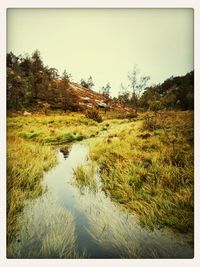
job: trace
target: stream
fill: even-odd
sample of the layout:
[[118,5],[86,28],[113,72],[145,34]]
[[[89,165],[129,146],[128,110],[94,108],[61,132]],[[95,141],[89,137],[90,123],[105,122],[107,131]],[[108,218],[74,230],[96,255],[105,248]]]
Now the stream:
[[176,234],[168,229],[164,229],[151,231],[140,226],[136,218],[118,205],[111,201],[110,197],[102,191],[100,175],[97,168],[96,175],[97,189],[93,190],[88,187],[80,188],[74,182],[74,169],[81,164],[85,165],[91,160],[88,158],[89,150],[86,142],[75,143],[71,146],[67,158],[59,150],[57,153],[58,164],[44,175],[43,184],[44,188],[46,188],[45,193],[36,199],[27,202],[23,211],[18,221],[19,226],[19,230],[15,239],[8,249],[8,257],[11,258],[193,258],[193,248],[189,244],[187,238],[184,234]]

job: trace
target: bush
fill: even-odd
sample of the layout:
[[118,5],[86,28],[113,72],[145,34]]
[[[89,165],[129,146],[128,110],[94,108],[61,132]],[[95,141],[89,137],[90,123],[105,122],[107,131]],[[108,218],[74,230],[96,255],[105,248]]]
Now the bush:
[[115,116],[117,119],[133,119],[137,118],[137,114],[133,111],[134,112],[127,112],[121,113],[123,112],[120,113]]
[[143,126],[143,130],[146,130],[151,131],[155,130],[156,126],[156,124],[155,117],[153,116],[146,115],[144,118]]
[[86,117],[91,119],[99,123],[102,122],[102,118],[98,111],[94,109],[90,110],[87,110],[86,113]]

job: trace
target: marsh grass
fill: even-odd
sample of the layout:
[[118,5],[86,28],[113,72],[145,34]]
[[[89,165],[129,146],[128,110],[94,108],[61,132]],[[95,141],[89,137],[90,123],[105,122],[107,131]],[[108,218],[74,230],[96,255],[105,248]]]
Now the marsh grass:
[[69,114],[67,115],[47,116],[37,115],[29,117],[23,117],[21,116],[8,118],[8,131],[12,131],[16,135],[30,141],[34,141],[38,142],[42,144],[52,144],[54,145],[68,143],[76,141],[80,141],[86,138],[88,138],[92,135],[96,136],[99,128],[98,123],[90,119],[84,117],[84,115],[78,114]]
[[[173,138],[174,132],[174,127],[178,128],[174,144],[169,143],[169,139],[161,126],[149,131],[145,126],[145,133],[141,121],[134,122],[135,126],[131,127],[126,125],[126,128],[116,128],[115,131],[117,138],[109,138],[109,143],[107,138],[103,138],[91,144],[91,151],[90,155],[93,160],[97,161],[100,167],[103,184],[103,189],[111,195],[112,199],[124,206],[137,215],[142,225],[149,226],[152,230],[156,225],[160,227],[167,225],[181,232],[193,232],[193,175],[194,171],[193,156],[193,146],[191,141],[193,137],[193,112],[167,112],[163,114],[165,126],[170,137]],[[146,133],[150,133],[147,138],[141,138],[140,135]],[[156,125],[163,124],[163,121],[157,119]]]
[[12,239],[17,229],[16,224],[16,220],[18,213],[22,211],[26,200],[29,199],[35,198],[41,195],[45,190],[42,185],[41,180],[44,171],[46,171],[56,164],[56,159],[55,155],[53,151],[50,147],[40,145],[36,143],[31,143],[24,140],[15,135],[9,133],[7,140],[8,145],[7,146],[7,216],[8,220],[7,223],[7,227],[8,243]]

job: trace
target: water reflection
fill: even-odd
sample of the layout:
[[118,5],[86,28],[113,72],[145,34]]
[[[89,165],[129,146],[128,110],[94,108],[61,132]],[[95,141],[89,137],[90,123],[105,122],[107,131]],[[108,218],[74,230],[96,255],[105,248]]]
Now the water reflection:
[[67,159],[69,154],[69,146],[64,146],[60,148],[60,152],[63,154],[64,159]]
[[[98,171],[96,173],[97,188],[93,190],[86,186],[79,188],[74,182],[74,169],[81,164],[88,165],[88,146],[80,143],[74,145],[70,148],[63,149],[58,152],[58,164],[51,171],[47,172],[44,178],[44,183],[48,189],[46,194],[35,200],[24,209],[24,213],[21,220],[23,226],[19,232],[21,242],[20,246],[15,243],[12,247],[12,251],[11,255],[16,255],[16,252],[22,245],[28,248],[21,256],[25,258],[29,257],[28,250],[35,249],[33,244],[37,244],[39,235],[41,244],[45,240],[51,243],[51,248],[55,246],[54,242],[56,242],[54,238],[48,238],[43,234],[36,233],[44,233],[47,231],[56,234],[57,230],[52,226],[52,222],[55,221],[56,229],[67,229],[60,240],[65,240],[68,231],[73,232],[72,242],[74,249],[68,244],[68,248],[73,251],[64,254],[66,258],[72,257],[109,258],[187,258],[193,257],[193,250],[188,244],[186,238],[182,235],[175,234],[167,230],[156,230],[152,232],[140,227],[134,217],[114,204],[110,199],[101,189],[101,183]],[[60,219],[55,220],[51,218],[66,218],[70,213],[74,220]],[[51,249],[49,255],[44,253],[43,257],[50,258],[59,254],[51,254]],[[25,231],[27,236],[31,236],[31,243],[29,238],[23,238]],[[27,223],[27,218],[32,218],[31,223]],[[65,247],[65,241],[59,242]],[[59,216],[59,208],[62,211]],[[75,246],[77,249],[75,254],[74,252]],[[70,223],[74,225],[70,228]],[[17,257],[21,257],[18,252]],[[34,253],[33,257],[38,257]],[[45,225],[42,221],[46,221]],[[35,234],[33,235],[33,228]]]

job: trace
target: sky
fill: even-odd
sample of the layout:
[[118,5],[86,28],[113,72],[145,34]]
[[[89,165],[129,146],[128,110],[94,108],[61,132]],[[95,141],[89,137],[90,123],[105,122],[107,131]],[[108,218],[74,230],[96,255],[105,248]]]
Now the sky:
[[140,71],[140,75],[147,75],[151,77],[148,85],[161,83],[168,78],[172,76],[184,75],[193,69],[193,9],[8,9],[7,14],[7,52],[11,51],[16,55],[32,54],[37,49],[39,50],[44,64],[57,69],[61,76],[65,68],[72,75],[72,79],[76,82],[80,82],[81,78],[87,79],[91,74],[95,85],[94,88],[97,91],[108,82],[111,84],[111,96],[117,96],[122,83],[127,86],[128,82],[127,74],[131,72],[136,64]]

